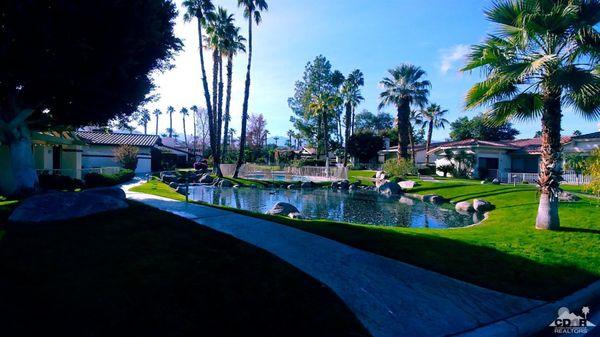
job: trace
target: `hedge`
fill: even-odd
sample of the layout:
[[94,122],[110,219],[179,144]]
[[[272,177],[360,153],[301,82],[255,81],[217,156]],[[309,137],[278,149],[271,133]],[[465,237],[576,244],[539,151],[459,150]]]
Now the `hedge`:
[[115,174],[109,174],[89,173],[84,176],[85,183],[86,188],[102,187],[107,187],[117,185],[128,181],[132,179],[135,175],[133,170],[126,169],[122,169],[121,171]]

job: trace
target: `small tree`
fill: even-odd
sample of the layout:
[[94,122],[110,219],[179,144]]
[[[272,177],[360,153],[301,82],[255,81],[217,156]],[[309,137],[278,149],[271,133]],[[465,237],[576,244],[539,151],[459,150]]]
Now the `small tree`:
[[450,173],[454,172],[455,168],[456,167],[452,164],[444,164],[446,165],[441,165],[437,167],[436,166],[436,170],[441,172],[443,173],[443,177],[447,177],[448,173]]
[[113,152],[115,159],[123,168],[128,169],[135,171],[137,167],[138,159],[138,152],[139,152],[138,148],[130,145],[123,145],[114,149]]
[[391,176],[400,177],[408,175],[413,175],[417,173],[417,169],[413,162],[408,159],[401,158],[399,159],[390,159],[385,162],[383,166],[384,171]]
[[376,135],[370,131],[366,132],[360,132],[350,135],[348,141],[348,153],[353,157],[358,158],[362,162],[367,162],[373,158],[377,156],[377,152],[382,149],[384,145],[383,138],[380,136]]
[[600,149],[596,149],[592,151],[591,156],[587,159],[585,173],[590,175],[592,179],[590,183],[586,187],[586,189],[595,195],[600,197]]
[[565,167],[567,170],[571,170],[575,172],[578,184],[580,184],[580,175],[586,170],[587,162],[585,157],[578,153],[569,154],[565,155]]

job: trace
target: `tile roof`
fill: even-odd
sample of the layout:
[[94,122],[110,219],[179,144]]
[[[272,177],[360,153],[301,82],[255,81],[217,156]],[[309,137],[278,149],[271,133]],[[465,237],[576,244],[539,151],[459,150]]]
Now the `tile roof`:
[[590,133],[588,134],[584,134],[579,136],[575,136],[571,138],[573,139],[585,139],[600,138],[600,130],[599,132]]
[[122,145],[145,146],[153,146],[159,143],[160,137],[153,135],[136,134],[118,133],[107,133],[101,132],[79,131],[75,134],[82,140],[89,144],[102,145]]
[[[539,138],[521,139],[515,140],[510,142],[513,146],[517,147],[521,150],[525,151],[531,154],[537,154],[541,152],[541,138],[537,137]],[[561,139],[561,144],[567,144],[572,138],[568,136],[562,136]]]

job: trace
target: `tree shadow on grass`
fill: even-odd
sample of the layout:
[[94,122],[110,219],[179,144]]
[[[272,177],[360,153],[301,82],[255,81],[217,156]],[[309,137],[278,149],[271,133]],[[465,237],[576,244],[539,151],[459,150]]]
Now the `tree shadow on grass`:
[[587,228],[583,228],[567,227],[563,227],[561,226],[559,230],[559,231],[568,232],[588,233],[589,234],[600,234],[600,230],[593,229]]

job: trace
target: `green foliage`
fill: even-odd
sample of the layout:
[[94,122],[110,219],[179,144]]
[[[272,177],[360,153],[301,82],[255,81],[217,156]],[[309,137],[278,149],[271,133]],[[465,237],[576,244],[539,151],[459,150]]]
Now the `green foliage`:
[[578,153],[570,153],[565,155],[564,154],[565,165],[565,169],[569,170],[573,170],[577,175],[579,175],[586,170],[587,166],[587,158],[582,155]]
[[448,149],[444,151],[444,157],[453,163],[454,170],[452,173],[454,177],[459,177],[464,178],[469,176],[473,167],[475,163],[475,156],[463,150],[456,152]]
[[326,164],[325,160],[319,159],[309,159],[311,158],[306,159],[292,160],[291,165],[296,167],[311,166],[325,166]]
[[593,194],[600,197],[600,149],[595,149],[592,153],[592,155],[587,159],[585,173],[591,175],[592,179],[591,183],[586,186],[586,189]]
[[450,132],[450,138],[455,141],[470,139],[474,139],[490,141],[509,140],[514,140],[519,133],[520,132],[512,127],[512,123],[508,122],[497,125],[496,126],[487,124],[484,117],[481,114],[471,119],[467,117],[461,117],[450,124],[451,131]]
[[355,128],[356,132],[363,131],[380,131],[389,130],[393,128],[394,119],[391,115],[385,112],[379,112],[378,114],[374,114],[366,109],[355,115]]
[[49,190],[72,191],[78,189],[83,188],[84,184],[81,180],[73,178],[67,176],[50,174],[40,174],[38,178],[39,178],[39,187],[45,190]]
[[409,175],[413,175],[417,174],[417,170],[416,166],[411,162],[413,161],[403,158],[399,159],[390,159],[385,162],[383,166],[383,171],[390,175],[397,177],[401,177]]
[[348,142],[348,153],[352,156],[358,158],[360,162],[368,162],[374,158],[377,159],[377,152],[381,150],[384,146],[382,137],[374,134],[372,131],[365,131],[363,132],[358,132],[350,136]]
[[109,174],[89,173],[84,176],[85,184],[86,188],[104,187],[108,187],[117,185],[131,180],[135,175],[134,170],[124,169],[116,174]]
[[436,167],[436,170],[442,172],[444,177],[447,177],[448,174],[454,172],[455,168],[456,167],[452,164],[444,164],[446,165],[441,165]]
[[117,162],[124,168],[130,170],[135,170],[137,166],[139,149],[137,147],[129,145],[121,145],[113,150],[113,154]]

